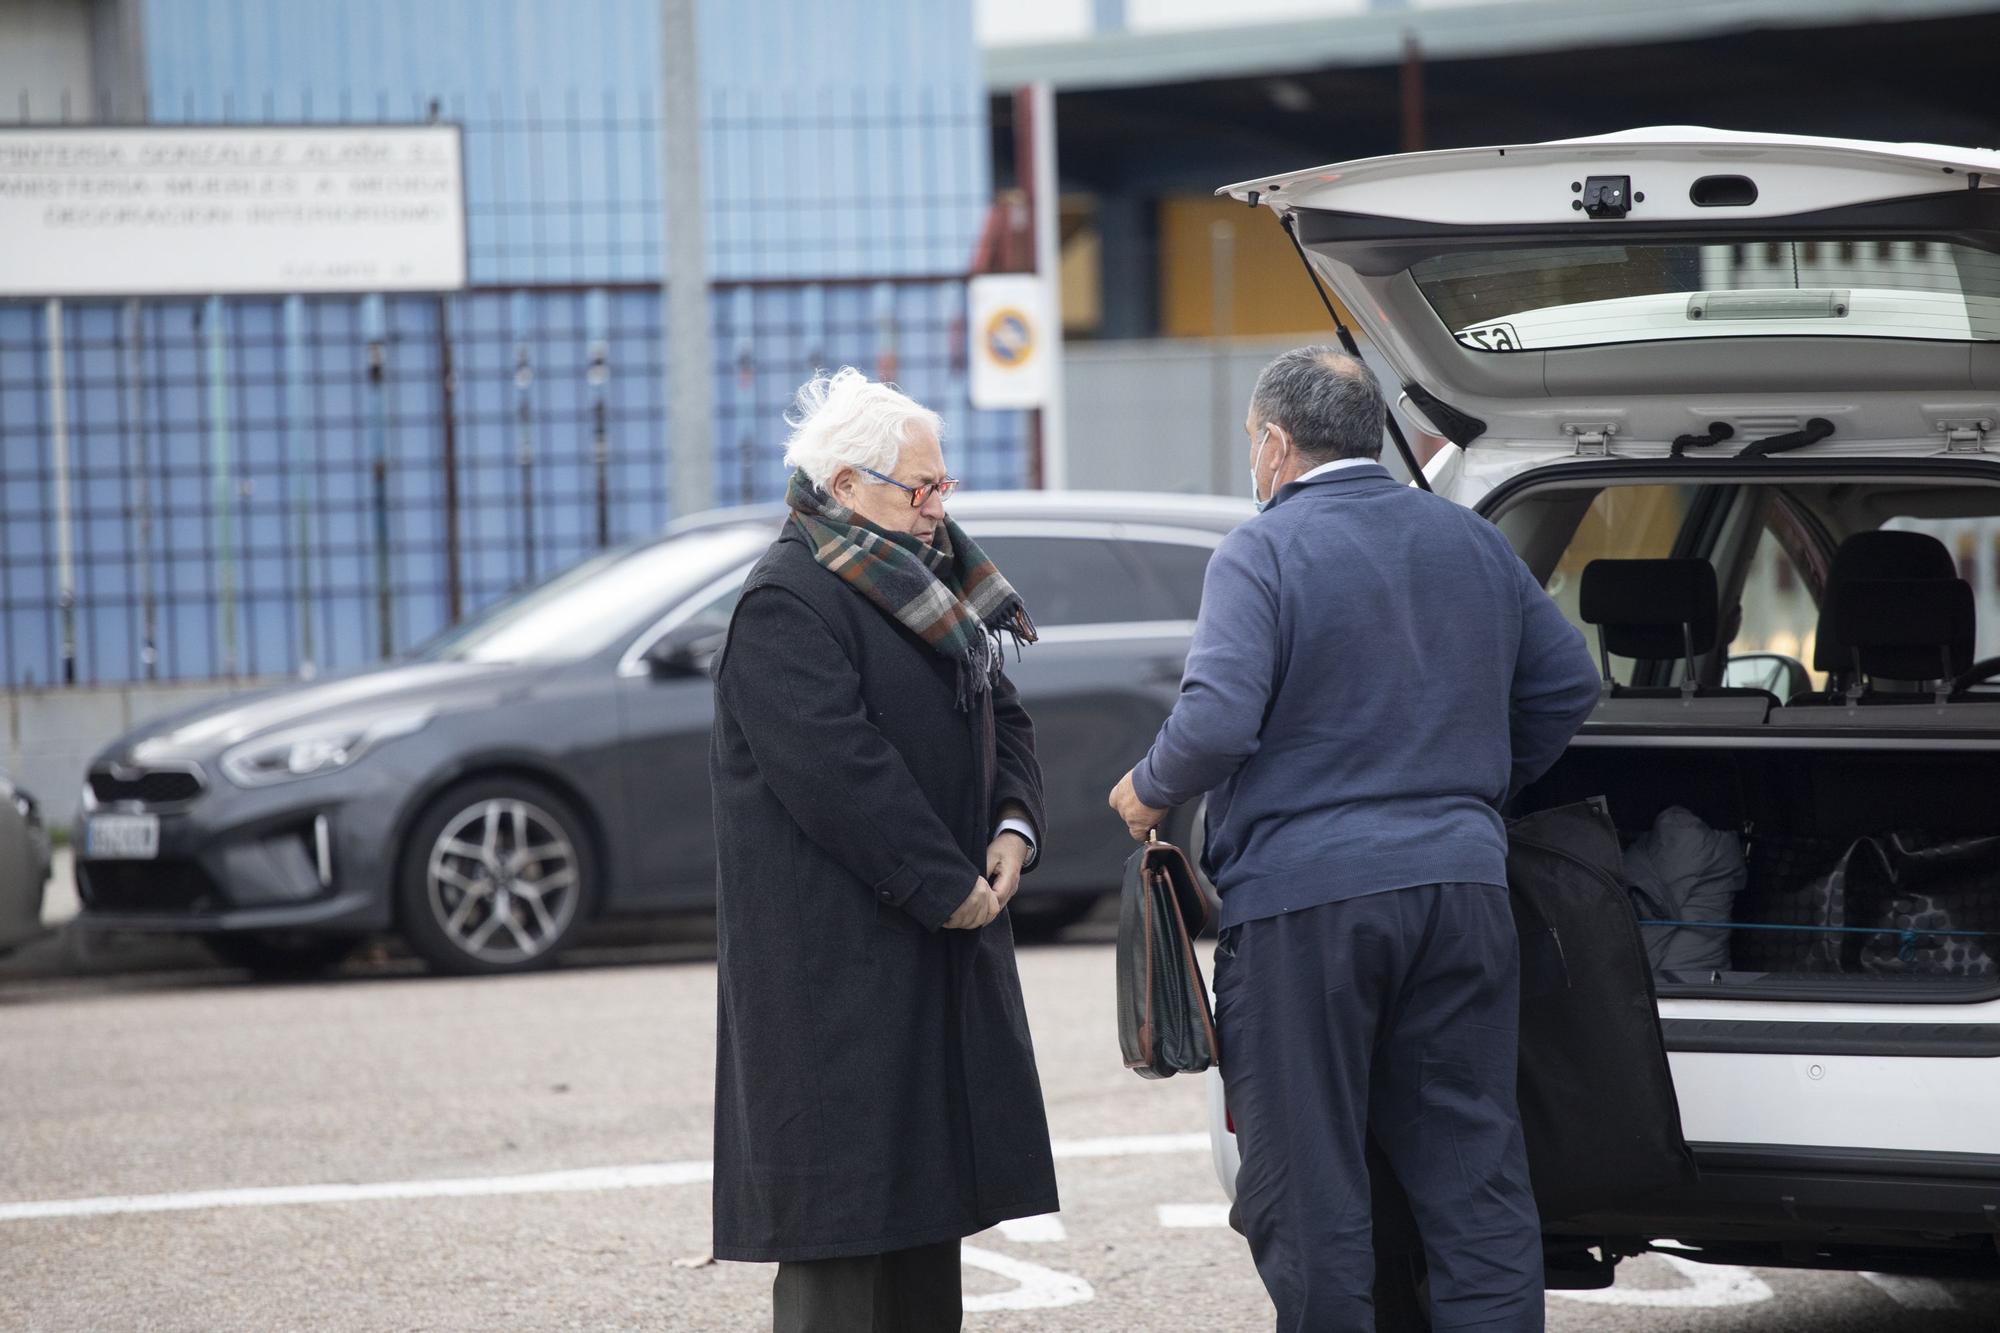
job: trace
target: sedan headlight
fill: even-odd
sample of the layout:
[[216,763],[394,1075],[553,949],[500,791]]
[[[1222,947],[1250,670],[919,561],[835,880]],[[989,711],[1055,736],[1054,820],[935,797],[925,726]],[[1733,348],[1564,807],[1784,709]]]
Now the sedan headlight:
[[243,743],[223,753],[220,768],[231,781],[242,787],[257,787],[334,771],[354,762],[381,742],[418,731],[433,717],[432,709],[422,709],[387,715],[347,725],[327,723],[261,737]]

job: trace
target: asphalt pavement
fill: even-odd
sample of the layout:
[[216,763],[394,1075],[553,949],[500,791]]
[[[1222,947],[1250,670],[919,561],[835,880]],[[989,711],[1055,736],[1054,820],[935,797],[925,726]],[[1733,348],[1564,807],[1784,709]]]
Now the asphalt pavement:
[[[187,952],[109,955],[143,967],[78,975],[0,971],[0,1330],[63,1330],[750,1330],[768,1326],[771,1268],[706,1262],[714,976],[712,935],[695,919],[584,948],[551,973],[499,980],[433,979],[393,952],[374,952],[325,983],[259,986]],[[1060,944],[1023,948],[1021,964],[1058,1157],[1064,1211],[972,1237],[966,1252],[967,1329],[1006,1332],[1269,1328],[1271,1314],[1241,1239],[1228,1229],[1207,1154],[1203,1087],[1197,1079],[1143,1082],[1120,1067],[1114,1040],[1110,924],[1101,916]],[[1550,1328],[1568,1333],[1784,1330],[1800,1333],[1951,1333],[2000,1329],[2000,1287],[1972,1283],[1707,1267],[1652,1257],[1628,1263],[1608,1292],[1550,1296]]]

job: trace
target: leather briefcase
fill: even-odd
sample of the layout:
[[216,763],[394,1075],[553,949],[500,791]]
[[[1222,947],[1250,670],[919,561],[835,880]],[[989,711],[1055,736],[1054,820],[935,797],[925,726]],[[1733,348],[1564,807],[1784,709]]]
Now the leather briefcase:
[[1200,1072],[1218,1063],[1217,1039],[1207,988],[1191,942],[1212,921],[1211,905],[1183,851],[1153,836],[1128,859],[1123,878],[1116,964],[1119,1037],[1124,1063],[1145,1078],[1167,1078],[1178,1072]]

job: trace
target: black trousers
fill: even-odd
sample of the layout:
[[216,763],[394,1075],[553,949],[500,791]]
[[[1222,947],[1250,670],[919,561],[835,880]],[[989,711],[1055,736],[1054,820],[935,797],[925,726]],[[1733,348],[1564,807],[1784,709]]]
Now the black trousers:
[[877,1255],[780,1263],[774,1285],[774,1333],[956,1333],[963,1323],[960,1241],[950,1241]]
[[1530,1186],[1515,1096],[1518,1031],[1518,946],[1505,889],[1450,883],[1383,892],[1231,927],[1217,946],[1215,977],[1223,1078],[1242,1153],[1237,1208],[1283,1333],[1367,1333],[1374,1328],[1370,1184],[1366,1156],[1370,1128],[1410,1200],[1425,1244],[1434,1329],[1537,1333],[1543,1328],[1543,1279],[1539,1221]]

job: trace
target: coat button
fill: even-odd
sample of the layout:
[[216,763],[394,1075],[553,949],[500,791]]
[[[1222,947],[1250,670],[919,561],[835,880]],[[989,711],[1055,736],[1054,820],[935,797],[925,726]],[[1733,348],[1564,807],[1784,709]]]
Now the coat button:
[[879,892],[879,898],[885,902],[893,902],[893,893],[889,890],[885,889]]

